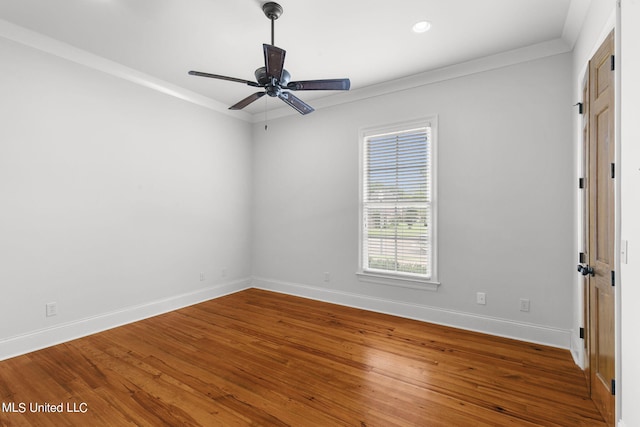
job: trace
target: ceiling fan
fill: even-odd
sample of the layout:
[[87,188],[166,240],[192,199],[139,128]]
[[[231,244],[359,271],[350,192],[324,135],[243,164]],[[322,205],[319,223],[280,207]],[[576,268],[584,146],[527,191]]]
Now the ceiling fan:
[[303,90],[349,90],[351,81],[347,78],[341,79],[309,80],[303,81],[290,81],[291,75],[284,67],[284,62],[286,51],[274,45],[274,21],[280,17],[283,12],[282,6],[274,2],[267,2],[263,4],[262,9],[267,18],[271,20],[271,44],[263,44],[265,66],[254,71],[256,82],[232,77],[196,71],[188,71],[190,75],[219,79],[243,83],[249,86],[263,88],[263,91],[256,92],[230,107],[231,110],[240,110],[265,95],[279,98],[303,115],[313,112],[313,108],[286,90],[296,91]]

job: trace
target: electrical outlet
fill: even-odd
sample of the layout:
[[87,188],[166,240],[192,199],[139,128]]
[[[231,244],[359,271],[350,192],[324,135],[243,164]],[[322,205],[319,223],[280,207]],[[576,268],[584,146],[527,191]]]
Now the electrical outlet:
[[330,272],[324,272],[324,281],[326,282],[330,282],[331,278],[331,276]]
[[477,304],[484,305],[486,305],[486,294],[483,292],[478,292],[476,296],[476,300]]
[[223,277],[223,278],[227,277],[228,273],[228,272],[227,268],[223,268],[221,271],[221,277]]
[[200,272],[200,281],[204,281],[205,280],[205,276],[204,272]]
[[520,311],[525,312],[529,312],[530,310],[530,301],[529,299],[521,298],[520,301]]
[[57,303],[55,302],[51,302],[46,304],[46,316],[49,317],[56,316],[57,314]]

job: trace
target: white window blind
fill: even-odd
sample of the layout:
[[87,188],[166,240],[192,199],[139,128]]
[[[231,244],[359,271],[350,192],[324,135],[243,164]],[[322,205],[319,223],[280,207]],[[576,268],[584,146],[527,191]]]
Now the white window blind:
[[432,206],[431,127],[426,126],[393,132],[368,135],[364,136],[362,222],[362,262],[363,270],[373,272],[392,273],[396,275],[418,276],[429,279],[433,273]]

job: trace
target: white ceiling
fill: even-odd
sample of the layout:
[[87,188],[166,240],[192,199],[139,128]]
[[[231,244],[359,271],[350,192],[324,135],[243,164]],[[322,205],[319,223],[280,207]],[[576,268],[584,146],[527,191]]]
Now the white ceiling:
[[[275,44],[287,51],[285,66],[295,80],[349,77],[354,90],[495,54],[551,41],[562,41],[569,51],[573,46],[590,0],[399,0],[392,2],[384,0],[278,0],[285,12],[275,23]],[[118,63],[158,79],[200,94],[228,106],[251,94],[255,89],[239,83],[189,76],[187,70],[195,70],[252,80],[254,70],[263,64],[262,43],[270,43],[270,22],[261,11],[261,0],[0,0],[0,19]],[[422,34],[412,33],[411,26],[420,19],[432,22],[431,30]],[[308,101],[336,92],[296,92],[301,99]],[[256,113],[265,108],[261,99],[246,109],[248,113]],[[269,99],[269,104],[279,108],[278,99]]]

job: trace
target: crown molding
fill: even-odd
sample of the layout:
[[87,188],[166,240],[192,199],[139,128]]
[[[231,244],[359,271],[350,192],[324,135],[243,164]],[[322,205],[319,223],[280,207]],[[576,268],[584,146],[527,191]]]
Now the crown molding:
[[[258,123],[265,119],[262,112],[253,114],[242,111],[231,111],[220,102],[123,65],[4,20],[0,19],[0,36],[18,43],[137,84],[247,122]],[[342,92],[325,97],[314,99],[314,108],[319,109],[350,103],[401,91],[504,67],[571,51],[573,46],[569,44],[562,38],[553,40],[433,70],[374,85],[355,89],[348,92]],[[271,120],[299,114],[290,108],[284,106],[268,112]],[[577,1],[583,2],[588,0],[572,0],[572,5]]]
[[0,20],[0,37],[4,38],[41,51],[122,79],[130,82],[218,112],[245,121],[251,121],[251,115],[245,112],[232,112],[224,105],[218,101],[136,70],[52,38],[1,19]]
[[[570,52],[572,48],[561,38],[513,50],[492,55],[437,69],[427,71],[395,80],[360,88],[313,100],[315,110],[363,100],[388,94],[398,92],[483,72],[502,68],[521,63]],[[269,118],[274,119],[299,114],[288,107],[284,107],[269,111]],[[262,113],[255,113],[252,118],[253,123],[258,123],[264,120]]]

